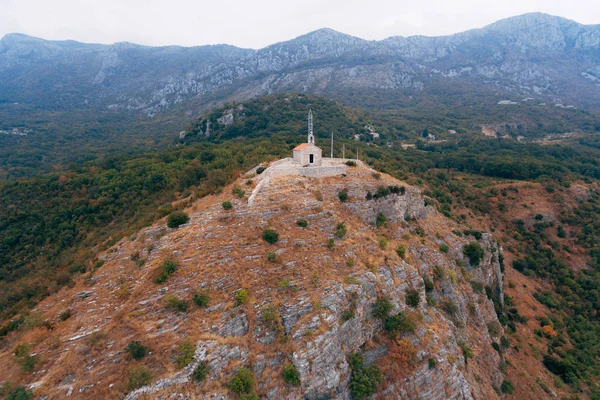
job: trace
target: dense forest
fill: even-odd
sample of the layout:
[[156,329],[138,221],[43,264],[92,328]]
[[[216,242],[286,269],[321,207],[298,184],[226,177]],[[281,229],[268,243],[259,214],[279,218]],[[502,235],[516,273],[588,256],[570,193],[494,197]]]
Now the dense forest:
[[[0,316],[4,322],[0,336],[18,328],[21,315],[43,298],[65,285],[70,285],[75,277],[94,268],[96,253],[173,210],[170,204],[175,200],[199,198],[218,191],[234,177],[258,164],[289,156],[293,147],[305,139],[307,109],[313,108],[318,143],[328,155],[331,132],[336,136],[336,156],[344,143],[349,155],[359,150],[361,158],[376,169],[420,186],[444,215],[461,221],[460,208],[482,216],[490,212],[489,193],[479,187],[447,178],[460,173],[487,179],[538,182],[550,189],[567,187],[574,182],[595,182],[600,176],[600,140],[591,135],[554,145],[484,137],[473,129],[462,129],[453,140],[434,142],[422,141],[423,131],[447,130],[456,126],[445,120],[426,125],[433,120],[368,113],[347,108],[336,102],[313,96],[285,95],[255,100],[241,105],[227,105],[193,122],[183,136],[172,135],[170,146],[134,154],[123,154],[71,165],[64,171],[42,174],[36,177],[5,180],[0,185]],[[541,224],[529,228],[520,221],[511,221],[512,236],[521,244],[514,250],[521,257],[513,264],[516,270],[547,280],[555,290],[553,294],[540,292],[537,299],[555,311],[554,326],[565,331],[552,340],[544,357],[546,367],[577,390],[594,386],[600,372],[600,258],[600,192],[592,190],[592,195],[571,212],[561,216],[561,222],[585,249],[590,267],[577,272],[567,268],[561,252],[547,232],[557,227]],[[518,320],[508,307],[497,310],[508,327],[518,330]],[[382,135],[374,140],[365,128],[372,125]],[[415,148],[403,149],[400,145],[404,138],[416,144]],[[353,134],[362,134],[364,140],[352,140]],[[585,128],[591,134],[596,128],[592,123]]]

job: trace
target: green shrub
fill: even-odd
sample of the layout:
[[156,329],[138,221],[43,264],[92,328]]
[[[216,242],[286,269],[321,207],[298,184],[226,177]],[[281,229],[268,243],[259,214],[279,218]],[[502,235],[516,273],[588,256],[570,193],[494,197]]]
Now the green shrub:
[[266,168],[261,166],[257,168],[256,173],[258,175],[262,174],[266,169]]
[[202,360],[199,364],[194,370],[192,374],[194,381],[199,382],[203,381],[208,375],[209,373],[209,368],[206,362]]
[[414,308],[418,307],[418,306],[420,302],[420,296],[418,291],[416,290],[408,290],[406,293],[406,304]]
[[376,217],[376,226],[379,227],[383,226],[386,222],[387,220],[386,216],[382,213],[378,213]]
[[38,360],[38,357],[35,355],[31,355],[30,352],[31,348],[29,344],[22,344],[15,347],[14,353],[16,360],[15,360],[22,370],[26,372],[30,372],[34,370]]
[[267,229],[263,231],[262,235],[262,239],[266,241],[266,242],[270,244],[274,244],[278,241],[279,237],[278,233],[275,230],[271,229]]
[[504,380],[501,385],[501,392],[507,394],[512,394],[514,391],[514,386],[511,381]]
[[339,238],[344,238],[347,232],[347,229],[344,222],[337,224],[336,229],[334,235]]
[[180,211],[176,211],[174,212],[173,212],[168,216],[167,225],[170,228],[176,228],[188,222],[189,221],[189,217],[187,213]]
[[426,292],[430,292],[434,290],[435,288],[434,284],[431,280],[426,277],[423,278],[423,279]]
[[128,381],[129,379],[128,385],[128,389],[131,391],[142,387],[149,384],[152,379],[152,374],[146,368],[142,367],[138,367],[136,368],[130,369],[129,374]]
[[209,294],[203,290],[199,290],[198,292],[194,294],[192,299],[193,301],[198,307],[203,308],[208,306],[210,299]]
[[[30,390],[23,386],[17,386],[16,388],[12,389],[9,388],[7,392],[6,393],[6,400],[30,400],[34,399],[33,394]],[[2,394],[2,392],[0,389],[0,394]]]
[[137,341],[132,341],[127,345],[125,349],[128,354],[134,359],[136,360],[140,360],[145,357],[146,354],[148,349],[147,347],[141,344],[141,342]]
[[349,384],[349,389],[353,399],[360,400],[372,396],[376,393],[378,387],[383,381],[379,368],[374,365],[367,367],[364,366],[364,360],[361,354],[357,353],[351,353],[348,358],[351,370],[351,374]]
[[164,299],[165,307],[171,309],[181,312],[186,312],[188,308],[188,303],[185,301],[180,299],[175,295],[167,295]]
[[449,249],[449,246],[446,244],[441,244],[439,247],[440,252],[445,253],[447,253]]
[[276,262],[277,257],[275,252],[268,252],[267,251],[266,256],[267,261],[272,262]]
[[171,275],[176,272],[178,265],[178,261],[173,258],[169,258],[164,261],[159,270],[158,275],[154,278],[154,283],[159,284],[166,282]]
[[434,358],[429,358],[428,361],[428,365],[431,370],[437,366],[437,360]]
[[478,266],[482,259],[484,255],[484,250],[478,242],[471,242],[463,247],[463,251],[464,255],[469,258],[470,262],[472,266]]
[[440,305],[442,309],[452,317],[456,315],[458,311],[458,307],[455,302],[454,302],[450,300],[444,300]]
[[240,305],[248,303],[249,299],[249,297],[248,292],[244,289],[243,288],[236,291],[234,297],[235,297],[236,305]]
[[304,228],[308,226],[308,222],[304,219],[301,219],[296,222],[297,226],[302,227]]
[[63,311],[59,314],[59,318],[61,321],[65,321],[71,317],[71,311],[68,309]]
[[399,334],[404,333],[414,332],[416,325],[412,318],[408,318],[401,312],[395,315],[387,317],[384,321],[384,329],[393,337]]
[[293,386],[299,386],[300,384],[299,372],[298,371],[294,365],[290,363],[285,366],[284,367],[282,371],[282,376],[284,381],[289,384]]
[[229,201],[224,201],[222,204],[223,209],[225,210],[229,210],[233,208],[233,206],[231,202]]
[[406,249],[404,245],[399,245],[396,249],[396,254],[397,252],[398,256],[404,259],[406,251]]
[[251,370],[242,367],[238,369],[232,378],[228,385],[231,391],[237,394],[251,394],[254,384],[254,376]]
[[373,307],[373,316],[380,319],[386,319],[393,308],[393,305],[390,300],[389,296],[385,295],[387,296],[382,296],[378,298]]
[[473,358],[473,352],[472,350],[465,342],[461,341],[458,343],[462,350],[464,358],[465,358],[465,363],[467,363],[469,358],[470,359]]
[[327,248],[331,249],[335,247],[335,243],[334,239],[328,239],[327,244]]
[[175,358],[175,361],[179,369],[181,369],[185,367],[192,362],[194,357],[195,349],[194,345],[191,342],[187,341],[179,345],[177,354]]
[[357,165],[355,161],[349,160],[348,162],[347,160],[345,164],[348,166],[352,167],[356,167]]
[[341,202],[346,202],[348,199],[348,193],[346,189],[342,189],[338,194],[338,197]]
[[241,199],[244,198],[245,194],[245,191],[238,185],[237,185],[232,188],[232,193]]
[[380,249],[385,250],[387,247],[388,242],[386,238],[380,238],[379,243],[379,245]]

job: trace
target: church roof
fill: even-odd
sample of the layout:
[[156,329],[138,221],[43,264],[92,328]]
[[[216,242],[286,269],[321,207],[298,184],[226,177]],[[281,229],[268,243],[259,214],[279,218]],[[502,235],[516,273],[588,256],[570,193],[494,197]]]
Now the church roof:
[[292,150],[294,151],[298,151],[303,149],[309,146],[311,144],[307,143],[303,143],[299,145]]

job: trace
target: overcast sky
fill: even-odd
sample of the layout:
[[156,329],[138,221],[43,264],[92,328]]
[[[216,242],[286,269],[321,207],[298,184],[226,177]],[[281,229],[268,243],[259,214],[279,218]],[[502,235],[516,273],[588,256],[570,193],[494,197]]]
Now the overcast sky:
[[300,0],[116,0],[0,0],[0,37],[7,33],[17,32],[48,39],[71,39],[87,42],[111,43],[125,41],[149,45],[196,45],[226,43],[242,47],[259,48],[277,42],[287,40],[316,29],[327,27],[366,39],[380,39],[397,35],[445,35],[483,26],[500,19],[529,12],[539,11],[568,18],[586,24],[600,24],[600,0],[512,0],[496,1],[474,0]]

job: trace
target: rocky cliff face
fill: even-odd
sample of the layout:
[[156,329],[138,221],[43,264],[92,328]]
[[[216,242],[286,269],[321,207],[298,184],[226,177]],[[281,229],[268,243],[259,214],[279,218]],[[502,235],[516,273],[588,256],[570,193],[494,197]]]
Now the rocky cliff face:
[[175,107],[193,110],[215,101],[237,100],[289,90],[340,96],[350,90],[384,90],[402,94],[442,94],[449,83],[456,90],[478,90],[491,95],[532,97],[538,100],[595,108],[600,100],[600,71],[598,67],[600,52],[600,29],[544,14],[527,14],[498,22],[484,28],[445,37],[394,37],[381,41],[367,41],[327,29],[318,30],[290,41],[276,44],[259,50],[238,49],[230,46],[208,46],[192,48],[170,47],[152,48],[124,43],[107,46],[82,44],[74,42],[51,42],[19,35],[8,35],[0,41],[0,100],[7,102],[26,102],[49,108],[68,108],[97,107],[114,110],[139,110],[150,116]]
[[[40,303],[34,314],[49,324],[9,335],[0,352],[0,375],[5,381],[27,383],[37,394],[46,398],[114,398],[126,395],[127,399],[172,397],[225,399],[231,396],[227,383],[241,366],[251,370],[256,380],[252,390],[268,399],[351,399],[350,384],[354,376],[347,357],[352,353],[362,353],[366,366],[378,366],[383,377],[375,398],[484,399],[497,398],[495,390],[502,382],[501,358],[491,345],[503,334],[492,302],[502,300],[501,250],[491,235],[464,236],[457,225],[427,205],[420,191],[361,165],[348,168],[347,176],[318,179],[296,177],[274,178],[257,188],[262,176],[242,177],[237,184],[246,191],[246,198],[233,200],[233,210],[224,210],[220,202],[232,200],[231,189],[189,204],[190,222],[176,229],[169,229],[161,222],[117,243],[103,255],[104,264],[72,287]],[[374,313],[374,304],[384,298],[391,304],[390,317],[396,316],[410,326],[392,333]],[[17,346],[27,344],[38,361],[32,375],[19,372],[13,352]],[[127,344],[136,339],[151,350],[142,361],[135,361],[124,351]],[[177,259],[178,269],[162,284],[152,282],[166,259]],[[468,242],[478,242],[484,252],[479,265],[472,265],[462,250]],[[292,364],[299,373],[299,387],[284,383],[281,369]],[[187,342],[195,349],[186,366],[177,366],[179,345]],[[172,295],[189,304],[186,312],[168,307],[165,301]],[[191,302],[193,293],[208,293],[209,305],[200,309]],[[277,230],[280,239],[273,245],[260,238],[266,228]],[[207,377],[199,384],[192,375],[199,364],[207,366]],[[130,381],[142,367],[152,378],[136,385]],[[235,301],[241,288],[248,294],[248,301]],[[349,199],[342,203],[337,196],[344,189]],[[254,189],[252,206],[245,200]],[[71,318],[58,318],[68,309]],[[306,227],[298,226],[297,220],[306,220]]]

